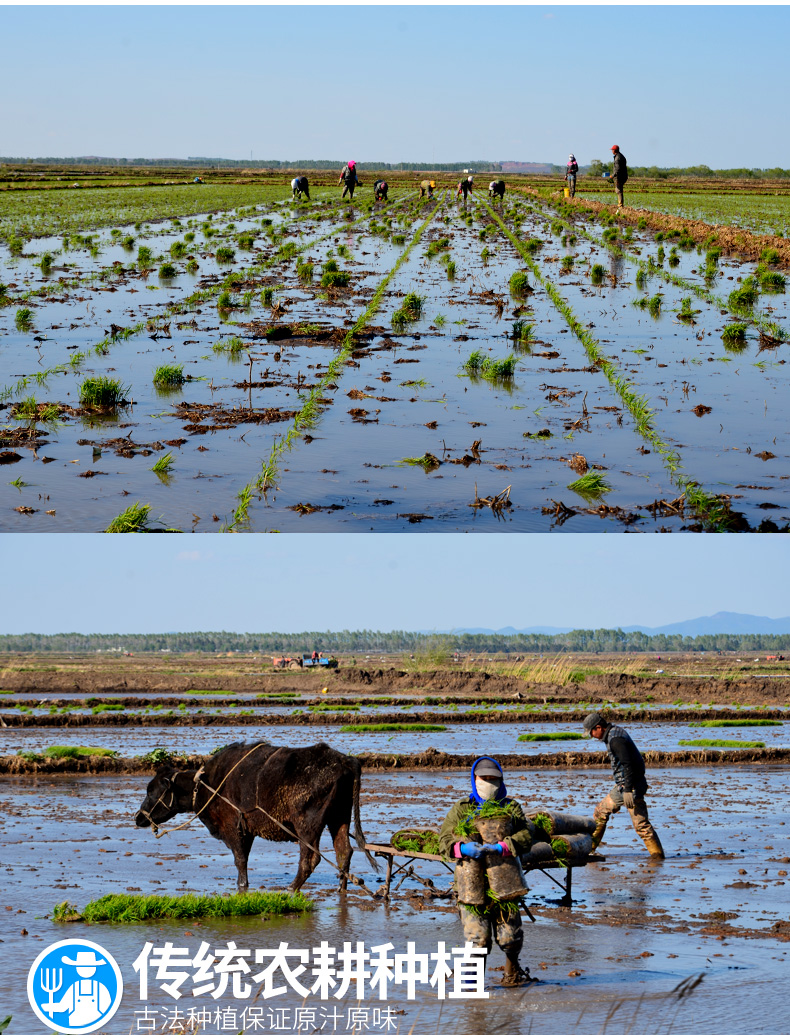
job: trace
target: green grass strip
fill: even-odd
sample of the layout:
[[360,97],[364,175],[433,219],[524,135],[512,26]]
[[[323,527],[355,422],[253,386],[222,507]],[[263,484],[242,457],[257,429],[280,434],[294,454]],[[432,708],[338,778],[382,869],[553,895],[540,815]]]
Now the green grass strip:
[[346,733],[389,732],[438,732],[446,730],[446,726],[442,725],[422,723],[373,723],[371,724],[345,725],[341,727],[339,732]]
[[71,922],[78,920],[89,922],[136,923],[174,919],[185,920],[242,916],[277,915],[312,911],[315,904],[300,892],[256,892],[228,896],[187,894],[176,896],[109,894],[95,901],[88,902],[82,911],[65,901],[53,908],[52,920],[56,922]]
[[614,362],[603,353],[599,343],[578,319],[569,303],[550,280],[542,274],[540,269],[521,241],[511,232],[500,217],[485,201],[480,199],[492,218],[499,223],[505,233],[543,287],[557,310],[562,314],[570,328],[582,344],[591,362],[598,366],[617,393],[634,420],[637,431],[647,440],[660,455],[672,478],[685,495],[689,504],[708,529],[714,531],[726,531],[733,526],[733,520],[726,506],[719,498],[704,491],[697,482],[682,474],[679,454],[661,438],[653,423],[654,413],[644,395],[638,394],[636,387],[622,376]]
[[346,335],[340,350],[328,367],[320,382],[310,390],[289,431],[274,443],[268,458],[262,465],[262,470],[256,478],[241,489],[237,496],[239,503],[229,525],[225,526],[224,531],[236,531],[248,518],[249,507],[254,493],[264,491],[271,486],[276,476],[280,459],[302,432],[315,427],[320,416],[319,402],[328,385],[332,383],[341,376],[344,366],[354,350],[356,338],[377,311],[391,281],[416,247],[429,224],[442,204],[440,199],[421,224],[409,244],[403,251],[392,268],[380,283],[369,304]]
[[516,739],[520,742],[553,741],[560,741],[585,739],[584,735],[580,733],[563,731],[559,732],[535,733],[522,734]]
[[111,757],[117,755],[117,751],[113,749],[101,748],[96,748],[85,746],[53,745],[43,749],[43,756],[51,758],[82,758],[94,756],[104,756]]
[[739,748],[743,749],[756,748],[765,748],[765,743],[757,741],[743,741],[719,739],[695,739],[693,740],[681,740],[678,742],[679,746],[706,748]]
[[740,727],[757,726],[782,726],[783,724],[780,720],[762,719],[754,719],[732,720],[719,719],[717,720],[707,720],[688,723],[692,727],[732,727],[736,728]]

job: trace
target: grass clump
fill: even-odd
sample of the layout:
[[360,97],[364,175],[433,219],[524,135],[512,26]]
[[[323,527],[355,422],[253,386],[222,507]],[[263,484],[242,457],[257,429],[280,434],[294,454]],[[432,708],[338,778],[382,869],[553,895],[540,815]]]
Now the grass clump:
[[634,306],[641,309],[647,309],[653,317],[657,317],[660,312],[663,299],[660,293],[650,297],[641,297],[633,301]]
[[512,378],[518,361],[517,356],[512,355],[503,359],[494,359],[486,356],[479,350],[475,350],[469,357],[463,367],[469,375],[478,376],[491,381]]
[[44,749],[43,756],[50,758],[82,758],[94,756],[112,757],[119,753],[115,750],[104,748],[96,748],[85,746],[59,745],[53,745]]
[[753,306],[757,299],[758,295],[757,283],[754,277],[747,277],[739,288],[734,289],[728,296],[728,303],[731,308],[749,308]]
[[53,262],[53,257],[50,252],[45,252],[40,259],[39,265],[43,274],[48,274],[51,270]]
[[597,471],[588,471],[578,479],[568,485],[568,488],[586,499],[597,499],[612,489],[611,485],[609,484],[601,473]]
[[420,466],[427,470],[431,470],[440,466],[441,462],[436,456],[427,451],[423,456],[417,457],[404,457],[400,463],[411,466]]
[[350,275],[347,271],[331,270],[323,273],[321,280],[321,287],[326,288],[346,287],[350,279]]
[[245,347],[242,339],[235,335],[224,339],[220,339],[212,345],[213,352],[227,352],[233,354],[237,354]]
[[688,723],[692,727],[731,727],[735,728],[751,726],[783,726],[782,721],[769,719],[745,719],[739,720],[717,719],[705,720]]
[[509,287],[511,295],[518,297],[522,297],[531,290],[527,273],[521,270],[516,270],[511,276],[509,282]]
[[154,473],[161,474],[166,474],[170,473],[174,460],[172,452],[168,451],[161,456],[155,463],[151,469]]
[[108,533],[137,533],[147,531],[147,521],[152,507],[148,504],[135,503],[113,519],[104,531]]
[[186,379],[183,372],[183,365],[179,364],[166,364],[156,368],[153,377],[153,384],[160,388],[174,387],[182,385]]
[[235,250],[227,246],[221,246],[216,250],[215,257],[217,262],[226,263],[232,262],[235,258]]
[[426,256],[431,257],[449,249],[451,243],[449,238],[441,238],[431,242],[426,249]]
[[757,741],[744,741],[717,739],[697,739],[693,740],[681,740],[678,742],[679,746],[697,747],[704,748],[740,748],[744,749],[757,748],[765,748],[765,743]]
[[412,732],[441,732],[446,730],[446,726],[426,723],[371,723],[367,724],[361,724],[347,725],[340,728],[341,733]]
[[583,734],[569,731],[554,731],[556,732],[534,733],[521,734],[517,739],[520,742],[557,741],[576,740],[585,739]]
[[604,266],[602,264],[596,263],[590,268],[590,279],[593,284],[599,285],[602,283],[606,273]]
[[15,318],[15,325],[18,330],[23,331],[29,330],[32,325],[32,310],[26,307],[22,307],[16,311]]
[[748,326],[747,324],[738,322],[739,323],[732,323],[725,327],[722,333],[722,340],[725,346],[731,348],[738,348],[743,346],[746,341],[746,333]]
[[111,408],[120,405],[124,400],[124,396],[127,389],[120,380],[101,376],[85,379],[80,386],[79,398],[82,405],[88,408]]
[[304,261],[297,264],[297,278],[303,283],[307,283],[312,282],[314,275],[314,263],[311,261]]
[[81,912],[66,901],[53,908],[52,920],[59,923],[80,920],[88,922],[127,923],[155,922],[167,919],[190,920],[201,918],[220,918],[236,916],[280,915],[311,911],[315,904],[302,893],[256,891],[228,896],[187,894],[176,896],[109,894],[87,904]]
[[159,267],[159,279],[172,279],[178,275],[178,270],[176,266],[169,262],[165,262]]
[[138,246],[137,264],[142,267],[150,266],[153,260],[153,253],[150,247],[144,245]]

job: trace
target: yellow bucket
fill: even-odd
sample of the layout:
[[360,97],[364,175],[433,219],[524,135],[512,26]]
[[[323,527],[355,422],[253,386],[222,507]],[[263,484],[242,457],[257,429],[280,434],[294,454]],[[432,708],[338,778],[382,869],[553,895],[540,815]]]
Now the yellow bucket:
[[567,186],[564,189],[564,194],[565,198],[570,197],[570,190]]

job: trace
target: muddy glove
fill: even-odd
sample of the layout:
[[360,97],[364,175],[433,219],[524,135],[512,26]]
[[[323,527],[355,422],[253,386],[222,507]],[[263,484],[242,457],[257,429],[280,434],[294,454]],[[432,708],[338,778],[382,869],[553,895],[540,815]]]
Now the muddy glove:
[[474,859],[478,859],[480,857],[484,850],[483,846],[477,843],[472,842],[468,843],[462,843],[459,849],[461,856]]
[[627,809],[632,810],[635,808],[635,802],[634,793],[631,791],[623,791],[623,803]]

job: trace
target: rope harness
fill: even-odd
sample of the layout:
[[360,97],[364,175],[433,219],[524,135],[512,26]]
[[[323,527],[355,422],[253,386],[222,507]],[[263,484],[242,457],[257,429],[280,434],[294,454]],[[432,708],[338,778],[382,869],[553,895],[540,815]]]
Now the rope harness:
[[[289,839],[295,840],[332,866],[335,870],[369,895],[375,898],[376,894],[368,889],[363,880],[348,872],[344,872],[337,863],[322,853],[318,847],[309,844],[257,803],[257,790],[256,803],[253,809],[245,811],[221,793],[220,789],[239,765],[260,747],[270,745],[256,744],[234,765],[222,779],[217,788],[213,788],[202,779],[206,767],[201,765],[193,777],[192,809],[194,815],[175,827],[160,831],[158,825],[144,809],[139,810],[149,821],[157,839],[186,828],[211,804],[216,796],[240,815],[245,816],[257,810],[288,835]],[[208,800],[196,811],[198,790],[201,786],[210,792]],[[170,787],[171,799],[169,805],[165,805],[165,809],[171,809],[175,802],[175,791]],[[165,804],[161,794],[152,808],[160,803]],[[353,836],[359,845],[359,837],[354,832]],[[278,748],[273,755],[282,749]]]

